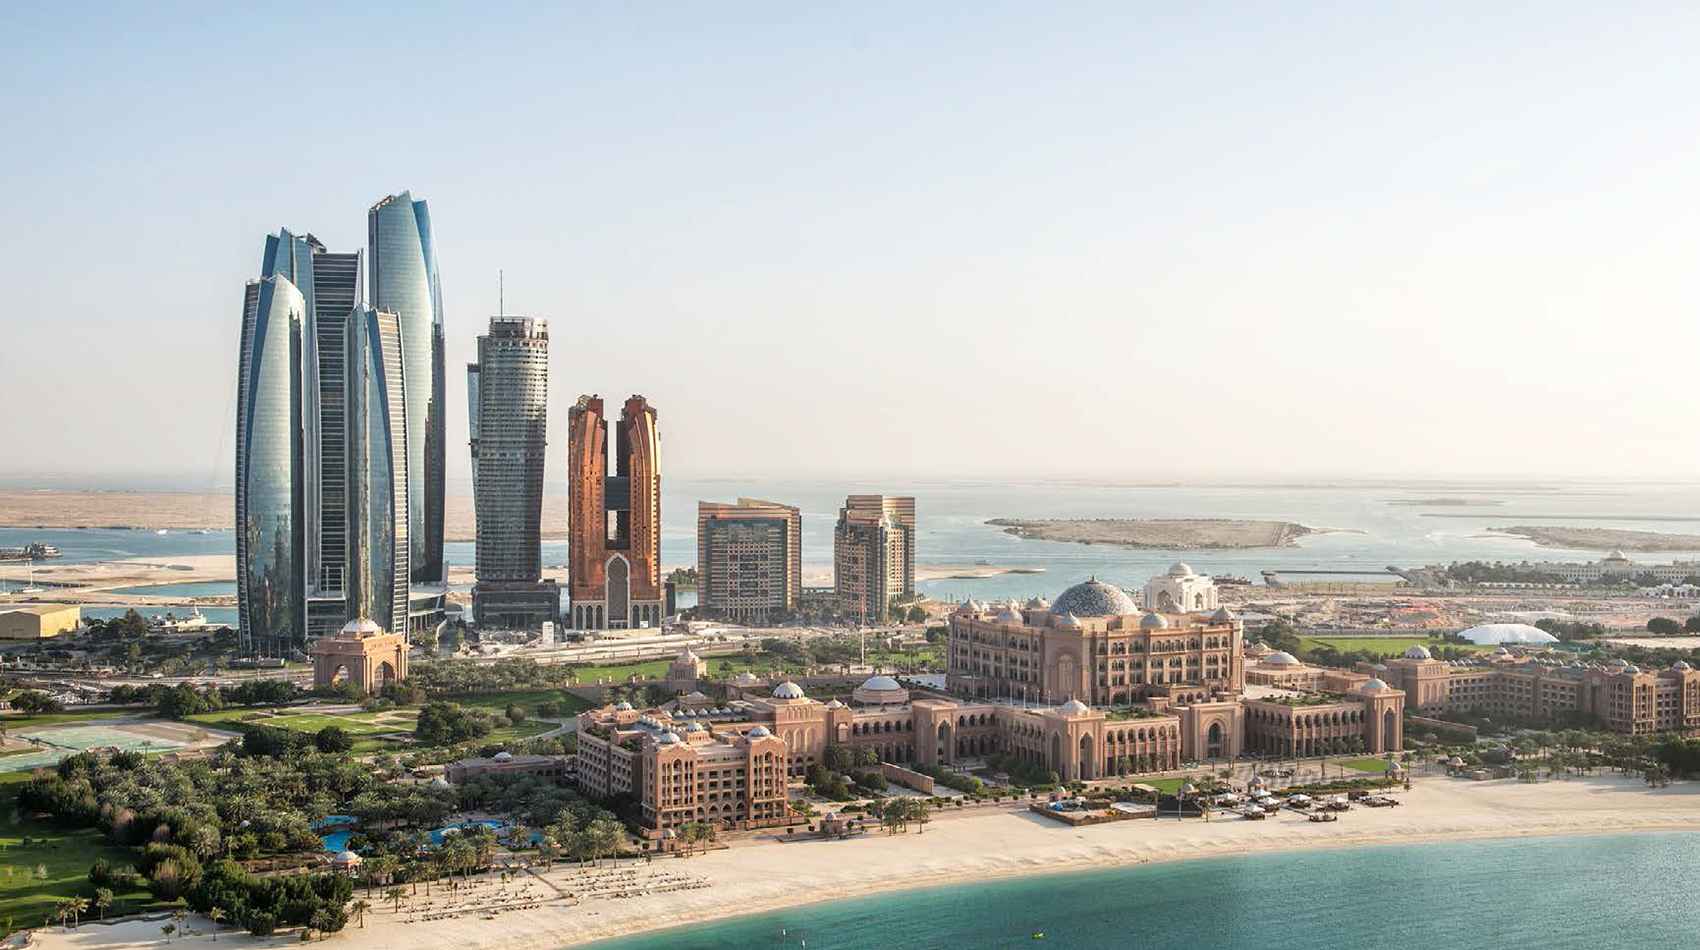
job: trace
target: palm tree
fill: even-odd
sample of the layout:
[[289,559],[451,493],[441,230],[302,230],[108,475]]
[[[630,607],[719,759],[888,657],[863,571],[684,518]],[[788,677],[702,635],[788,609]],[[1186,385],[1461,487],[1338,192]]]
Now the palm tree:
[[167,943],[171,942],[172,936],[176,933],[177,929],[176,925],[172,923],[168,923],[161,926],[162,933],[165,937]]
[[226,912],[220,907],[215,906],[208,910],[206,915],[213,924],[214,928],[212,935],[213,942],[217,942],[217,935],[219,926],[226,916]]
[[68,903],[72,916],[74,928],[80,925],[80,915],[88,910],[90,906],[90,902],[88,898],[80,896],[75,896],[68,899]]
[[365,912],[371,908],[370,902],[362,899],[354,901],[350,906],[350,910],[356,918],[362,930],[364,928],[364,918]]
[[101,919],[103,920],[105,913],[113,904],[114,895],[111,889],[103,887],[96,889],[93,905],[98,911]]
[[399,906],[402,901],[407,898],[407,893],[405,889],[400,887],[390,887],[384,894],[384,898],[388,900],[392,903],[393,913],[399,913]]

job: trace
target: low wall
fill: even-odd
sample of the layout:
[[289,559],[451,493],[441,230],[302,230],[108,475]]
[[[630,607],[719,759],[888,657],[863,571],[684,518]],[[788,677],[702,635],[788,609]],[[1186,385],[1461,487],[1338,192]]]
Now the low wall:
[[930,776],[886,762],[881,762],[880,767],[883,775],[888,781],[905,786],[928,795],[935,795],[935,780]]

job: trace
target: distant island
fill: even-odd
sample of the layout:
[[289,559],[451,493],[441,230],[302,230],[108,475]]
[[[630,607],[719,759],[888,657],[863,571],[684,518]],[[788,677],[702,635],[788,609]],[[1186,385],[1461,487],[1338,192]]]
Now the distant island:
[[1603,551],[1619,550],[1646,553],[1700,551],[1700,535],[1606,528],[1520,525],[1516,526],[1488,529],[1493,532],[1528,539],[1542,547]]
[[1498,506],[1505,504],[1500,500],[1481,499],[1450,497],[1437,497],[1433,498],[1412,498],[1390,499],[1386,503],[1391,505],[1421,507],[1475,507]]
[[1317,530],[1293,522],[1227,519],[1047,519],[1035,520],[996,518],[986,522],[1020,538],[1088,544],[1104,544],[1143,549],[1194,550],[1244,549],[1294,546],[1298,539]]

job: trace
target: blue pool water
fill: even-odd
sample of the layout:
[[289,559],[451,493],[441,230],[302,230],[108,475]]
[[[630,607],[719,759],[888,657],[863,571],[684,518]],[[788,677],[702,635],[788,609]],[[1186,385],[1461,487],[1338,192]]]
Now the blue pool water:
[[1220,858],[1074,874],[1054,875],[847,900],[593,944],[599,950],[735,950],[806,946],[811,950],[883,950],[890,948],[1137,948],[1141,950],[1299,950],[1537,948],[1544,950],[1632,949],[1700,946],[1691,897],[1700,883],[1700,833],[1663,833],[1406,845]]

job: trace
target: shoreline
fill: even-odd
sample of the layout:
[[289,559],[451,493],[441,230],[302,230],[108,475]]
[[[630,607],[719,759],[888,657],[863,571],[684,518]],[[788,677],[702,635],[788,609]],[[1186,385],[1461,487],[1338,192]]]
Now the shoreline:
[[[1074,829],[1021,810],[988,808],[979,813],[945,813],[920,832],[891,836],[878,832],[843,841],[734,841],[728,847],[689,858],[623,863],[619,869],[692,876],[709,885],[696,889],[552,904],[486,919],[475,912],[417,927],[398,918],[386,904],[369,913],[366,930],[351,926],[331,939],[353,950],[417,946],[421,942],[496,950],[548,950],[901,890],[920,890],[1026,877],[1245,855],[1480,840],[1615,834],[1639,831],[1696,831],[1700,810],[1700,783],[1687,782],[1652,791],[1639,779],[1619,776],[1556,779],[1530,785],[1512,780],[1481,782],[1425,775],[1410,792],[1396,793],[1405,805],[1386,809],[1355,808],[1335,824],[1317,825],[1289,812],[1255,823],[1234,818],[1130,821]],[[157,926],[129,922],[92,932],[37,932],[37,947],[92,948],[163,946]],[[297,940],[294,934],[262,940],[227,931],[218,938],[235,946],[274,946]],[[577,868],[560,866],[532,877],[571,889]]]

